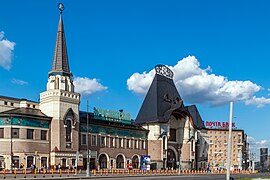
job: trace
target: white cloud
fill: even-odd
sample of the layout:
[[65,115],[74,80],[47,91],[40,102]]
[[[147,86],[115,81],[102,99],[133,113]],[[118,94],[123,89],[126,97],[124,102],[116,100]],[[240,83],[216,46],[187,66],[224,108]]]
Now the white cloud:
[[23,85],[28,84],[28,82],[21,80],[13,78],[11,82],[14,84]]
[[94,78],[95,79],[90,79],[86,77],[75,77],[74,80],[75,91],[81,94],[82,95],[88,95],[92,94],[96,92],[102,91],[108,89],[108,87],[104,86],[98,82],[98,80]]
[[[221,75],[217,75],[213,74],[211,68],[202,69],[198,60],[193,56],[189,56],[177,62],[177,64],[173,66],[168,66],[174,73],[174,81],[176,86],[182,97],[186,102],[193,103],[207,103],[211,105],[218,105],[226,103],[230,101],[243,101],[247,105],[251,104],[255,105],[259,107],[265,104],[270,104],[270,99],[263,98],[257,98],[254,94],[262,89],[260,86],[250,81],[232,81],[228,80],[228,78]],[[155,74],[155,70],[154,69],[149,72],[150,73],[144,72],[142,74],[138,73],[134,73],[127,81],[127,85],[129,90],[134,92],[137,94],[145,95],[147,92]]]
[[4,38],[4,33],[2,30],[0,33],[0,66],[1,66],[5,69],[9,70],[11,68],[11,64],[13,55],[14,45],[15,47],[15,42],[12,42],[6,39],[2,39]]
[[264,140],[257,141],[252,137],[248,136],[248,137],[247,139],[251,150],[257,150],[261,148],[267,148],[269,144],[269,141],[264,139]]
[[249,136],[248,135],[247,140],[249,144],[249,151],[254,155],[250,155],[253,157],[250,157],[251,159],[256,158],[254,159],[258,161],[260,157],[260,148],[268,148],[269,143],[270,141],[263,139],[265,140],[256,141],[253,137]]

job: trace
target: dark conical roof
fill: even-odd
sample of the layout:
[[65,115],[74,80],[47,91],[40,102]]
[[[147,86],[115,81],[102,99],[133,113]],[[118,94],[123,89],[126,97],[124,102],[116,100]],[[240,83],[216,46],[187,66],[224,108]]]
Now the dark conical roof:
[[138,124],[140,124],[152,122],[166,122],[168,121],[171,114],[174,110],[183,108],[183,102],[176,88],[172,78],[173,77],[169,78],[157,72],[147,93],[144,100],[140,110],[135,121]]
[[52,70],[49,73],[49,75],[54,75],[58,74],[67,76],[71,76],[70,69],[69,70],[68,56],[67,52],[66,41],[64,32],[64,28],[62,16],[62,12],[61,12],[58,26],[58,30],[57,35],[55,48],[54,53],[54,57],[52,66]]

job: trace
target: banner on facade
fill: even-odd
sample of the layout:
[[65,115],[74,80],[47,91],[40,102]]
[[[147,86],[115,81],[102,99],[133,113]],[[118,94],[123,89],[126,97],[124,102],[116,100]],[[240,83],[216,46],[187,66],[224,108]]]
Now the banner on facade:
[[150,156],[141,155],[140,160],[140,169],[143,170],[150,170]]

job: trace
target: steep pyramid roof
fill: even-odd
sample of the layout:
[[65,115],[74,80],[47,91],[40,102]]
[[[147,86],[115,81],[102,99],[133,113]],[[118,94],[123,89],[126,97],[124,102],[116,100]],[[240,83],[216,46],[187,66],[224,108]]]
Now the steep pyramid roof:
[[183,102],[180,95],[177,90],[173,81],[173,73],[170,69],[165,66],[159,65],[155,67],[156,69],[156,74],[148,91],[146,95],[140,110],[136,118],[135,123],[138,124],[148,123],[155,122],[167,122],[169,119],[172,112],[177,109],[183,109],[185,112],[186,110],[183,105]]
[[204,122],[203,121],[197,108],[196,105],[192,105],[190,106],[186,106],[186,108],[192,117],[194,125],[198,128],[205,128]]
[[[71,76],[71,73],[69,67],[67,50],[66,43],[65,35],[64,31],[64,27],[63,23],[62,14],[63,9],[62,9],[61,10],[59,6],[60,11],[60,17],[58,25],[58,30],[57,35],[55,48],[54,53],[54,57],[52,66],[52,70],[49,73],[49,75],[54,75],[58,74],[66,76]],[[60,7],[63,8],[63,6],[61,3],[62,7]]]

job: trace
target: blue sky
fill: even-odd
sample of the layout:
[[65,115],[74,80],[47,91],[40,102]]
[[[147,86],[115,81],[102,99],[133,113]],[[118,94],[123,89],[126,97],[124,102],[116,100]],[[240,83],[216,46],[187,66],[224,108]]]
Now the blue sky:
[[[90,108],[99,107],[115,110],[123,109],[135,119],[153,75],[153,69],[156,64],[166,64],[174,70],[177,87],[184,101],[185,105],[196,104],[202,116],[205,121],[228,121],[229,115],[229,100],[235,100],[234,111],[236,126],[246,131],[254,148],[269,146],[270,104],[269,94],[270,82],[269,76],[270,54],[270,2],[266,0],[254,1],[222,1],[208,0],[204,1],[196,0],[185,1],[179,0],[164,1],[156,0],[147,1],[139,0],[122,1],[118,0],[89,1],[81,0],[63,0],[65,7],[63,14],[70,66],[77,84],[82,84],[77,90],[82,92],[81,109],[86,109],[86,100],[89,100]],[[1,2],[0,21],[0,94],[2,95],[38,101],[39,93],[45,91],[48,74],[51,68],[59,14],[57,7],[59,1],[7,0]]]

